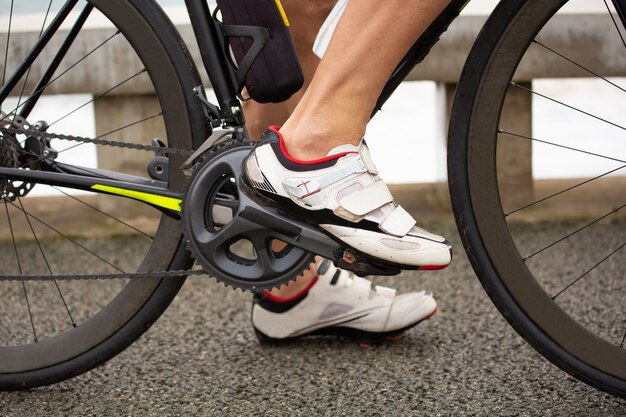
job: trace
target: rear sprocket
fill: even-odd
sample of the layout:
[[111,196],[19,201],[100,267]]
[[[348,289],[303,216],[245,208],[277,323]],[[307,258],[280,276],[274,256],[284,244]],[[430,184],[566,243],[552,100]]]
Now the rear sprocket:
[[[6,133],[0,133],[0,167],[9,168],[29,168],[20,162],[20,152],[22,149],[15,135]],[[13,201],[19,197],[23,197],[34,187],[33,183],[20,181],[16,181],[0,178],[0,199],[4,200]],[[1,113],[3,118],[10,118],[5,113]],[[10,125],[10,119],[4,124]]]

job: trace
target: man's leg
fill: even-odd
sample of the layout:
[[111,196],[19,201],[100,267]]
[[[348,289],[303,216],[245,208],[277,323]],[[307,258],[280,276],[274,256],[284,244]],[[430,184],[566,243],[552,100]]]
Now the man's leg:
[[290,27],[304,76],[304,84],[301,90],[297,92],[289,99],[280,103],[258,103],[253,100],[248,100],[243,103],[244,112],[246,116],[247,128],[251,138],[259,139],[268,126],[275,125],[282,126],[294,110],[308,87],[318,66],[320,59],[313,53],[312,48],[317,34],[323,22],[335,4],[337,0],[282,0],[281,2],[290,21]]
[[[381,7],[389,6],[367,0],[352,1],[340,23],[327,54],[311,85],[282,129],[290,154],[303,159],[321,157],[338,144],[359,142],[378,94],[394,67],[420,32],[427,26],[439,10],[428,9],[427,5],[442,8],[445,2],[425,2],[408,6],[415,15],[410,19],[399,19],[392,13],[379,13]],[[264,336],[276,339],[299,336],[329,329],[359,337],[363,340],[394,337],[435,313],[436,303],[431,293],[425,291],[396,295],[394,290],[372,285],[369,281],[337,269],[327,260],[320,262],[318,258],[317,266],[286,286],[256,295],[253,311],[253,324],[260,337]],[[394,32],[389,41],[397,44],[394,52],[368,54],[369,42],[378,42],[377,36],[366,35],[362,41],[358,39],[363,33],[363,28],[379,31],[378,36],[385,36],[387,23],[404,25],[408,33]],[[256,113],[246,112],[249,121],[255,116],[265,120],[252,124],[254,133],[258,135],[261,127],[270,124],[280,125],[289,107],[264,106],[256,109]],[[294,33],[301,58],[305,53],[315,60],[310,51],[316,30],[303,39]],[[344,90],[340,78],[353,78],[362,68],[367,75],[355,82],[349,81]],[[343,54],[355,45],[357,50],[346,53],[349,62],[335,67]],[[391,7],[401,7],[395,12],[404,13],[405,3],[394,1]],[[291,12],[287,10],[296,28],[295,11],[293,7]],[[297,144],[317,139],[312,146]],[[335,97],[326,103],[323,99],[325,94]],[[365,60],[373,61],[356,65],[354,61]],[[337,132],[348,132],[346,136],[336,137]],[[337,97],[344,94],[354,94],[353,96]],[[289,104],[301,98],[296,96]],[[271,112],[281,110],[279,114]],[[337,47],[338,42],[344,45]]]
[[391,0],[359,0],[349,2],[335,32],[324,57],[317,70],[309,87],[291,116],[281,128],[287,149],[294,158],[309,160],[323,157],[336,146],[348,143],[357,145],[365,133],[365,129],[378,97],[393,70],[415,41],[447,4],[449,0],[417,0],[413,1]]
[[365,257],[372,257],[405,269],[442,269],[451,261],[451,245],[442,237],[428,232],[416,226],[416,221],[403,209],[395,204],[387,187],[379,176],[366,144],[362,140],[368,120],[381,90],[395,67],[415,41],[447,4],[449,0],[416,0],[411,2],[366,0],[351,0],[348,4],[309,87],[291,115],[282,127],[270,129],[262,144],[256,147],[246,161],[245,177],[252,188],[289,211],[300,214]]
[[[244,112],[246,116],[248,130],[251,138],[259,138],[268,125],[282,125],[292,113],[308,87],[318,66],[320,59],[313,53],[312,48],[317,34],[322,24],[335,4],[337,0],[282,0],[281,2],[291,23],[290,27],[304,75],[304,84],[302,89],[285,102],[260,104],[252,100],[244,101]],[[317,265],[313,264],[304,274],[288,284],[271,291],[272,295],[279,298],[289,298],[305,290],[317,274]],[[276,242],[276,249],[280,250],[280,243]]]

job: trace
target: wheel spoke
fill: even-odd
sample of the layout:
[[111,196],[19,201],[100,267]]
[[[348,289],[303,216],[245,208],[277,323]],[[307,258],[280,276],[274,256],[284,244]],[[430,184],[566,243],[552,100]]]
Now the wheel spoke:
[[66,118],[77,111],[91,103],[106,95],[117,88],[130,81],[141,74],[143,74],[146,70],[144,68],[117,84],[110,88],[104,92],[99,94],[88,101],[79,106],[63,116],[50,123],[48,127],[50,127],[53,125]]
[[15,238],[10,215],[8,208],[7,200],[3,200],[7,217],[10,233],[14,250],[16,258],[16,261],[18,269],[20,275],[23,275],[23,271],[22,269],[19,255]]
[[9,203],[15,207],[19,210],[24,212],[26,215],[31,217],[57,234],[66,240],[72,243],[98,259],[102,261],[122,273],[126,273],[123,269],[102,257],[97,254],[88,248],[66,235],[61,232],[57,229],[45,222],[40,219],[36,216],[22,209],[13,203]]
[[42,256],[48,270],[50,276],[54,275],[54,274],[41,245],[38,239],[31,222],[29,218],[26,214],[22,201],[22,199],[18,197],[17,199],[19,203],[20,207],[29,227],[40,253]]
[[623,248],[626,244],[626,243],[622,243],[618,248],[614,250],[608,255],[601,260],[581,275],[555,294],[552,298],[554,300],[565,291],[571,287],[575,284],[608,259]]
[[35,343],[36,342],[38,342],[38,339],[34,323],[34,321],[32,313],[27,290],[25,281],[22,281],[22,287],[27,307],[31,324],[32,329]]
[[626,93],[626,89],[620,86],[603,76],[595,72],[570,58],[546,45],[541,42],[534,39],[533,42],[534,43],[549,51],[567,61],[581,69],[586,72],[602,80],[625,93]]
[[549,145],[585,154],[609,160],[626,164],[626,160],[621,159],[608,156],[584,150],[571,147],[540,139],[529,136],[519,134],[499,129],[498,133],[510,136],[516,138],[528,140]]
[[[141,119],[130,123],[97,136],[93,139],[99,139],[112,134],[136,125],[152,119],[163,115],[163,112],[159,112]],[[33,164],[45,160],[42,156],[37,155],[33,155],[36,159],[30,162],[20,165],[20,168],[25,168],[29,167]],[[58,151],[57,155],[86,144],[86,142],[81,142],[76,144],[62,150]],[[92,173],[86,168],[82,167],[80,169],[88,173]]]
[[[54,275],[53,271],[44,252],[43,248],[37,236],[30,220],[24,208],[21,198],[17,198],[25,218],[38,248],[41,255],[45,263],[48,270],[50,276]],[[73,327],[76,327],[76,324],[70,311],[68,305],[56,279],[53,281],[63,304]]]
[[618,34],[625,48],[626,48],[626,42],[624,38],[614,17],[613,14],[610,9],[608,3],[604,0],[604,3],[609,15],[611,18]]
[[623,130],[626,130],[626,127],[620,125],[593,114],[577,108],[563,102],[542,94],[521,85],[515,82],[511,81],[511,85],[515,87],[553,102],[570,109],[581,113],[587,116],[598,120]]
[[619,167],[587,180],[577,183],[577,184],[542,198],[506,213],[504,216],[507,217],[510,215],[540,203],[574,189],[589,183],[593,181],[611,174],[622,169],[626,167],[626,164]]
[[[7,201],[4,199],[4,204],[8,222],[11,237],[19,273],[21,277],[23,275],[23,271],[16,242],[13,228],[11,218],[8,207]],[[38,342],[38,340],[31,308],[26,287],[25,281],[22,281],[22,288],[29,316],[35,342]]]
[[29,98],[30,99],[28,104],[24,106],[20,112],[20,116],[25,119],[29,116],[41,95],[43,91],[42,87],[48,83],[54,74],[85,23],[93,9],[93,5],[87,3],[84,7],[65,39],[57,51],[54,57],[35,86]]
[[563,237],[552,243],[523,258],[524,262],[559,243],[578,233],[583,230],[605,218],[617,212],[626,206],[626,203],[615,209],[606,214],[587,224],[579,228]]
[[51,186],[52,188],[66,196],[94,210],[103,215],[112,219],[137,232],[153,241],[154,237],[112,215],[70,194],[55,186]]
[[120,127],[112,130],[100,135],[96,136],[96,139],[102,138],[112,134],[128,128],[144,122],[163,115],[162,111],[156,113],[143,118]]
[[[6,74],[8,59],[8,51],[10,43],[10,39],[12,22],[13,12],[14,0],[11,0],[9,16],[7,36],[7,43],[5,49],[5,53],[3,70],[2,75],[2,85],[4,85],[6,78]],[[1,104],[0,102],[0,106],[1,108]]]
[[[17,107],[19,107],[29,78],[32,67],[29,66],[19,95]],[[43,21],[40,31],[39,36],[41,38],[47,21],[52,3],[52,0],[50,0]],[[15,122],[17,115],[16,111],[13,116],[13,122]]]
[[[121,33],[117,30],[114,34],[107,38],[102,42],[81,58],[71,65],[61,73],[46,84],[37,90],[33,91],[32,95],[19,106],[23,106],[30,102],[30,100],[34,98],[35,95],[41,94],[44,90],[71,70],[88,57],[116,36]],[[12,111],[7,114],[7,115],[0,119],[0,123],[4,120],[11,114],[18,111],[20,107],[15,107]]]
[[62,7],[60,12],[56,16],[43,34],[27,54],[13,74],[2,86],[0,89],[0,102],[3,102],[17,85],[22,77],[42,51],[76,4],[78,0],[68,0]]

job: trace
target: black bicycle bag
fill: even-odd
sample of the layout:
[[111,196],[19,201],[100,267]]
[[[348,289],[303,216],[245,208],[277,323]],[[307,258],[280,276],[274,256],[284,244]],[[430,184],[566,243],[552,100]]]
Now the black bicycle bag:
[[289,27],[289,22],[279,0],[216,0],[222,16],[222,33],[231,49],[235,60],[238,88],[242,89],[244,82],[249,96],[256,101],[261,103],[285,101],[302,87],[304,80],[303,74]]

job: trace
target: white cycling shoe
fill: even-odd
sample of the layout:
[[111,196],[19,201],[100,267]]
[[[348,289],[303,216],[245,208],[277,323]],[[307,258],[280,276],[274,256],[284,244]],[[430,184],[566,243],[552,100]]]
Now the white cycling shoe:
[[330,151],[327,157],[312,161],[301,161],[289,156],[277,126],[272,126],[264,134],[261,140],[245,161],[245,175],[249,186],[284,209],[308,222],[316,225],[328,234],[361,254],[381,260],[404,269],[443,269],[450,263],[452,255],[450,243],[442,237],[428,232],[416,226],[416,221],[401,207],[395,204],[386,184],[381,180],[364,141],[358,146],[348,144],[337,147]]
[[323,260],[318,267],[318,277],[307,291],[288,300],[278,300],[267,291],[255,295],[252,311],[252,321],[256,334],[261,342],[274,342],[287,340],[307,335],[322,334],[331,334],[356,338],[362,344],[397,338],[407,329],[434,315],[436,311],[436,302],[431,293],[423,291],[397,295],[394,289],[374,285],[369,281],[337,268],[328,260]]

